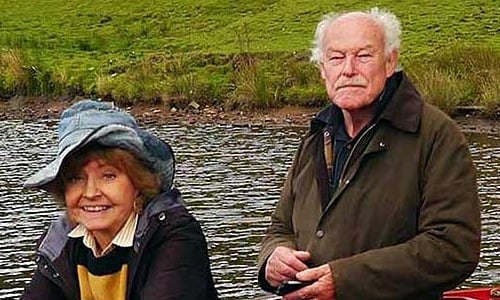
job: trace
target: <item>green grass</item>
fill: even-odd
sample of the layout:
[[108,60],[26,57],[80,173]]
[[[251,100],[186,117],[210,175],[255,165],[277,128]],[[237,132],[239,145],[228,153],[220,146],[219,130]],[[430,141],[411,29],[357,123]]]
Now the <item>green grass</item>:
[[[455,105],[479,105],[494,114],[498,111],[498,63],[484,76],[474,76],[478,81],[468,87],[464,70],[480,73],[484,65],[463,61],[467,57],[482,62],[481,50],[469,55],[469,49],[486,49],[490,56],[488,62],[499,60],[500,44],[499,8],[496,0],[442,1],[420,0],[339,1],[325,0],[312,1],[298,0],[195,0],[143,1],[103,0],[98,1],[64,0],[0,1],[0,95],[6,98],[15,94],[61,96],[81,95],[108,98],[128,104],[138,101],[183,106],[194,100],[202,104],[221,104],[228,108],[267,108],[290,104],[317,106],[326,103],[318,74],[307,58],[316,24],[320,17],[328,12],[370,8],[376,6],[390,10],[400,17],[403,27],[402,65],[411,69],[418,85],[429,91],[423,93],[430,98],[451,95],[451,99],[441,107],[452,112]],[[457,60],[462,69],[443,67]],[[425,69],[416,67],[424,64],[433,68],[427,77]],[[246,65],[241,65],[241,57],[251,58]],[[435,78],[436,82],[424,82],[425,78]]]
[[500,53],[490,48],[453,46],[448,49],[434,55],[431,60],[427,57],[416,59],[408,66],[407,70],[425,98],[449,114],[454,115],[461,106],[478,106],[484,114],[494,116],[500,113]]

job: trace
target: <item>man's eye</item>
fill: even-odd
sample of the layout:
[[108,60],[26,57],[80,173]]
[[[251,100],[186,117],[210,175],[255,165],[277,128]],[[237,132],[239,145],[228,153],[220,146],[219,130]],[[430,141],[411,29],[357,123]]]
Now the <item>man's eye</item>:
[[358,54],[357,56],[358,58],[361,62],[365,62],[369,61],[372,57],[372,55],[371,54],[363,53],[362,54]]
[[344,60],[344,57],[342,56],[331,56],[327,58],[327,59],[329,63],[334,65],[339,64]]

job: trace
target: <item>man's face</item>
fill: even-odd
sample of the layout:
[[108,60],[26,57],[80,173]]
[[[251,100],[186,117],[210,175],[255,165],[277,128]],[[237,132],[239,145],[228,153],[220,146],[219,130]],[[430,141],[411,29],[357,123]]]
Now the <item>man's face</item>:
[[394,73],[398,54],[394,52],[387,56],[384,51],[384,34],[381,26],[365,16],[359,15],[346,15],[333,22],[326,31],[324,41],[324,53],[320,66],[322,77],[325,81],[326,89],[331,101],[345,111],[356,111],[367,107],[374,102],[383,89],[386,79]]

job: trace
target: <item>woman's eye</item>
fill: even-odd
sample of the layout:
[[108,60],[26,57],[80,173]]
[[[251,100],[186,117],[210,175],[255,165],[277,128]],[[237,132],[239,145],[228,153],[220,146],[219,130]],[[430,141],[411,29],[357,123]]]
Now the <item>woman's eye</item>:
[[103,176],[103,178],[109,180],[114,179],[116,178],[116,174],[112,173],[104,173]]
[[73,184],[78,182],[82,180],[83,180],[83,176],[79,175],[75,175],[73,176],[69,176],[68,179],[68,183],[72,183]]

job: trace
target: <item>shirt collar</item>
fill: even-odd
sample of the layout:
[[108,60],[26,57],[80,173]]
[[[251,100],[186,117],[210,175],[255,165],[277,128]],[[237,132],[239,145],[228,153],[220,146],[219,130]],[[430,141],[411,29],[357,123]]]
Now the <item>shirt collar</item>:
[[91,249],[95,257],[103,256],[110,252],[115,246],[126,247],[132,247],[133,245],[134,237],[137,225],[138,217],[137,213],[132,213],[129,217],[126,222],[117,234],[110,243],[100,254],[94,237],[90,231],[84,226],[79,223],[73,230],[68,233],[68,236],[72,238],[78,238],[83,237],[83,244],[90,249]]

